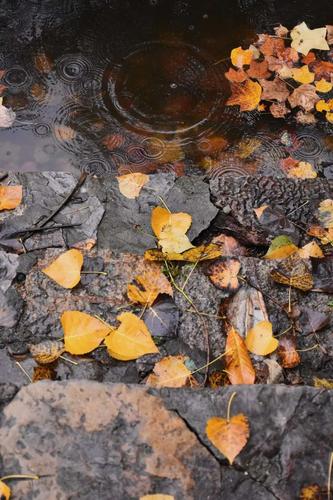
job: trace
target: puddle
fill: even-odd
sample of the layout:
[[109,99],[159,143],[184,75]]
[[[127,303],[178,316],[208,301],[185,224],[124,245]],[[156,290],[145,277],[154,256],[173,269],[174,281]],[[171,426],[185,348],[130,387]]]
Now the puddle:
[[291,6],[288,1],[225,0],[200,2],[180,0],[110,1],[90,0],[85,2],[66,0],[57,5],[53,2],[32,0],[24,3],[13,0],[0,3],[0,55],[1,85],[6,85],[4,103],[15,110],[18,118],[10,129],[0,129],[0,170],[34,171],[39,170],[83,170],[101,175],[107,173],[174,171],[179,175],[201,173],[214,164],[213,175],[233,174],[282,175],[278,165],[281,159],[291,154],[297,159],[311,162],[321,177],[333,178],[333,151],[332,126],[326,123],[306,127],[296,126],[292,120],[275,120],[268,114],[257,112],[239,113],[238,108],[224,106],[231,90],[224,74],[229,66],[228,58],[232,47],[249,45],[260,32],[272,32],[274,26],[282,22],[291,27],[304,20],[314,27],[331,22],[333,11],[331,0],[319,0],[315,8],[310,0]]

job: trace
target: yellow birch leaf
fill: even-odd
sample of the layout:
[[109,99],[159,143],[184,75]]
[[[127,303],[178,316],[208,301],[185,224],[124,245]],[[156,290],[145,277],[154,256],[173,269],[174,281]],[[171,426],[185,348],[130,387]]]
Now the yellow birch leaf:
[[246,416],[242,414],[239,414],[232,417],[228,420],[220,417],[212,417],[207,421],[206,430],[207,437],[212,443],[228,460],[231,466],[234,460],[245,446],[248,440],[250,434],[248,421]]
[[271,322],[263,320],[257,323],[248,331],[246,336],[245,343],[249,351],[255,354],[263,356],[267,355],[273,352],[277,349],[279,343],[277,339],[273,337],[272,330],[272,326]]
[[333,84],[322,78],[320,81],[315,82],[315,85],[318,92],[322,93],[326,93],[331,91],[333,87]]
[[65,288],[70,289],[74,287],[79,283],[81,275],[81,270],[83,263],[83,255],[78,249],[72,249],[62,254],[47,267],[41,271],[54,281],[61,286]]
[[139,173],[132,173],[123,175],[117,177],[120,192],[126,197],[130,199],[134,199],[139,196],[140,192],[143,187],[149,180],[149,176],[145,174],[137,172]]
[[145,495],[140,497],[140,500],[174,500],[174,496],[170,495],[160,494],[153,494],[149,495]]
[[140,275],[136,276],[135,279],[139,286],[132,284],[128,284],[127,293],[128,297],[131,301],[149,306],[153,304],[159,294],[167,294],[173,297],[173,292],[172,287],[166,276],[161,271],[159,265],[155,264],[151,264],[152,267]]
[[168,253],[172,252],[177,253],[181,253],[193,247],[186,234],[192,223],[192,217],[186,213],[171,213],[163,207],[155,207],[152,212],[151,223],[152,228],[159,241],[163,253]]
[[249,49],[244,50],[242,47],[238,47],[231,50],[231,61],[233,65],[239,68],[241,68],[245,65],[249,65],[251,62],[254,55],[253,51]]
[[11,490],[4,482],[0,480],[0,499],[3,500],[9,500],[11,495]]
[[298,251],[299,256],[304,259],[312,257],[315,258],[321,258],[325,257],[321,249],[318,244],[314,241],[312,241],[304,246],[300,249]]
[[144,322],[139,318],[130,312],[126,312],[119,315],[117,318],[121,325],[109,335],[105,340],[106,345],[109,353],[113,358],[123,361],[134,360],[146,354],[154,353],[158,353],[159,351],[153,340],[149,331]]
[[305,65],[300,68],[294,68],[292,71],[292,78],[296,81],[303,84],[309,84],[313,82],[315,77],[315,73],[310,72],[309,69],[308,65]]
[[61,317],[61,322],[64,333],[65,350],[72,354],[79,355],[88,353],[97,348],[113,328],[95,317],[79,311],[65,311]]
[[285,235],[281,235],[273,239],[269,248],[267,252],[264,257],[266,259],[283,259],[288,257],[298,251],[298,247]]
[[14,209],[19,206],[22,200],[23,192],[22,186],[0,186],[0,210],[9,210]]
[[152,386],[157,387],[180,387],[185,386],[191,376],[191,372],[184,363],[187,357],[180,355],[178,356],[168,356],[164,358],[160,361],[156,363],[153,369],[154,373],[150,374],[145,384]]

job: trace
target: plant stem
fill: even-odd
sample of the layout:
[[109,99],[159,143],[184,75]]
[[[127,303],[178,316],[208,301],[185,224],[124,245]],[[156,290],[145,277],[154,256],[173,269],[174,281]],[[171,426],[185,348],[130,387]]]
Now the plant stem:
[[36,480],[40,479],[39,476],[35,475],[25,474],[13,474],[15,475],[10,475],[4,476],[0,478],[0,481],[3,481],[13,479],[29,479]]
[[230,420],[230,415],[231,405],[233,400],[237,394],[238,393],[234,392],[231,395],[231,396],[228,403],[227,412],[227,422],[231,421]]

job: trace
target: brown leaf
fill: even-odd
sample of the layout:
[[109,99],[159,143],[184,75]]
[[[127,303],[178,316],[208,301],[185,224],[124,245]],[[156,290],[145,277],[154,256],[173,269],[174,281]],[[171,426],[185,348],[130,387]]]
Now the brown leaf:
[[167,294],[173,297],[173,292],[172,287],[166,276],[162,273],[159,265],[152,263],[149,268],[140,275],[136,276],[135,279],[138,285],[132,284],[128,284],[127,293],[128,297],[131,301],[145,305],[150,306],[154,303],[159,294]]
[[120,134],[110,134],[103,138],[102,144],[109,150],[112,151],[119,148],[125,143],[125,138]]
[[333,73],[333,62],[318,60],[317,60],[312,63],[310,63],[310,69],[315,73],[317,81],[323,78],[330,81]]
[[263,89],[261,97],[262,100],[270,100],[274,99],[280,102],[284,101],[288,98],[289,94],[289,90],[285,82],[278,78],[271,81],[261,80],[260,83]]
[[241,69],[239,69],[235,70],[234,68],[230,67],[228,71],[228,72],[225,73],[225,77],[231,82],[241,83],[248,79],[248,76],[246,72]]
[[312,289],[313,285],[313,278],[311,273],[309,269],[304,260],[299,257],[297,253],[296,253],[285,259],[282,261],[277,268],[271,271],[270,275],[273,280],[280,284],[293,287],[300,290],[305,291]]
[[277,36],[283,38],[287,36],[289,32],[288,28],[280,24],[279,26],[275,27],[274,26],[274,31]]
[[290,104],[293,109],[298,106],[302,108],[306,111],[311,111],[314,107],[317,101],[321,100],[320,99],[316,92],[316,88],[310,84],[303,84],[294,90],[288,99]]
[[299,365],[300,361],[301,361],[299,353],[296,350],[296,344],[295,337],[291,335],[286,335],[281,337],[279,343],[278,351],[277,352],[281,362],[282,368],[293,368]]
[[271,73],[268,69],[268,63],[266,60],[259,62],[252,60],[249,68],[247,71],[248,76],[255,79],[265,79],[270,77]]
[[0,210],[7,210],[14,209],[21,204],[23,194],[23,190],[22,186],[0,186]]
[[272,103],[269,109],[273,117],[278,118],[283,118],[288,114],[291,112],[289,108],[288,109],[286,105],[283,101],[283,103]]
[[277,56],[285,51],[285,43],[283,39],[279,38],[272,37],[266,34],[261,34],[263,35],[259,35],[259,41],[257,44],[259,47],[261,52],[266,56]]
[[213,417],[208,420],[206,426],[206,433],[208,438],[219,451],[224,455],[225,455],[231,465],[234,460],[245,446],[248,440],[250,434],[248,421],[246,416],[242,414],[239,414],[232,417],[228,420],[220,417]]
[[238,259],[230,257],[222,257],[222,258],[209,265],[206,272],[209,277],[211,281],[216,287],[229,293],[233,293],[237,291],[240,285],[239,281],[237,276],[241,267],[240,261]]
[[53,68],[54,64],[50,57],[45,53],[41,52],[42,53],[37,54],[34,59],[36,69],[41,73],[43,73],[47,74],[51,72]]
[[244,341],[232,326],[228,332],[226,344],[226,370],[231,384],[254,384],[255,378],[255,372]]

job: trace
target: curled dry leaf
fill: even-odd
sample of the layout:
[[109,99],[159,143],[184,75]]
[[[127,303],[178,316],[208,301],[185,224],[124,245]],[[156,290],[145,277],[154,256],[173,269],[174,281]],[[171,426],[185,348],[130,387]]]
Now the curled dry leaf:
[[192,223],[192,217],[186,213],[170,213],[167,209],[160,207],[155,207],[152,212],[151,223],[152,228],[159,241],[158,241],[164,254],[170,252],[177,253],[181,253],[193,247],[186,234]]
[[226,105],[239,105],[241,111],[250,111],[256,109],[260,101],[261,97],[262,89],[258,82],[254,82],[251,80],[247,80],[242,83],[231,83],[232,94],[227,101]]
[[174,261],[198,262],[202,261],[211,260],[221,257],[221,251],[219,246],[215,244],[209,244],[207,245],[202,245],[198,247],[193,247],[193,248],[182,253],[170,252],[164,254],[161,250],[155,249],[151,249],[146,251],[144,255],[146,260],[155,261],[165,261],[163,260]]
[[254,384],[255,378],[255,372],[244,341],[235,329],[231,327],[228,332],[226,344],[226,370],[231,384]]
[[323,228],[320,226],[313,225],[308,229],[307,234],[311,236],[313,236],[319,239],[323,245],[332,244],[333,244],[333,228],[331,228],[327,230]]
[[173,292],[172,287],[166,276],[161,271],[160,267],[156,264],[152,264],[149,269],[142,273],[142,274],[135,277],[135,281],[137,282],[138,286],[134,284],[128,284],[127,293],[129,299],[134,302],[150,306],[154,303],[159,294],[167,294],[173,297]]
[[309,29],[305,22],[304,22],[294,27],[290,34],[292,40],[291,47],[298,51],[300,53],[307,55],[311,49],[325,50],[329,50],[329,46],[326,40],[327,31],[326,27],[313,29],[314,30]]
[[231,466],[234,460],[245,446],[248,440],[250,433],[248,421],[247,417],[242,414],[232,416],[229,420],[218,417],[213,417],[208,420],[206,426],[206,433],[208,438],[212,443],[228,460]]
[[313,286],[313,278],[311,273],[307,265],[303,259],[302,260],[296,252],[290,256],[279,264],[279,267],[271,271],[270,275],[273,280],[278,283],[281,284],[305,291],[311,290]]
[[65,288],[70,289],[74,287],[79,283],[81,276],[81,270],[83,263],[83,255],[78,249],[72,249],[62,254],[47,267],[41,271],[54,281],[61,286]]
[[241,68],[245,65],[249,65],[251,63],[253,56],[253,52],[249,49],[243,50],[242,47],[238,47],[231,50],[231,61],[233,65],[239,68]]
[[0,480],[0,496],[1,500],[9,500],[11,496],[11,490],[7,485],[7,484]]
[[282,235],[273,239],[269,248],[267,252],[263,258],[270,259],[284,259],[297,252],[298,248],[288,236]]
[[184,363],[187,357],[180,355],[178,356],[169,356],[164,358],[160,361],[155,364],[153,371],[154,373],[149,375],[146,384],[151,386],[158,387],[181,387],[185,386],[191,377],[191,373]]
[[86,354],[96,349],[113,328],[95,317],[79,311],[65,311],[61,317],[61,322],[64,333],[65,350],[70,353],[76,355]]
[[249,351],[255,354],[263,356],[267,355],[275,351],[278,347],[279,343],[277,339],[273,337],[272,329],[272,325],[270,321],[260,321],[262,322],[256,323],[254,327],[248,331],[245,341],[245,343]]
[[296,350],[296,344],[295,337],[290,335],[286,335],[280,338],[278,350],[277,352],[281,362],[281,366],[284,368],[293,368],[299,365],[300,361],[301,361],[299,353]]
[[130,312],[125,312],[118,316],[117,319],[122,324],[115,330],[113,330],[109,336],[104,339],[109,353],[114,358],[123,361],[134,360],[146,354],[154,353],[158,353],[159,351],[154,342],[148,329],[142,320]]
[[55,380],[57,375],[55,369],[50,366],[44,365],[42,366],[35,366],[33,370],[32,380],[33,382],[37,382],[43,380]]
[[54,340],[47,340],[37,344],[33,344],[29,345],[29,350],[33,357],[38,363],[42,365],[51,363],[58,359],[65,351],[65,347],[63,342]]
[[238,274],[240,270],[241,266],[240,262],[237,258],[231,257],[223,257],[215,262],[209,265],[206,272],[210,280],[216,287],[229,293],[234,293],[239,289],[240,285],[238,278]]
[[320,97],[317,95],[315,86],[308,84],[302,84],[291,93],[288,99],[290,104],[293,109],[298,106],[302,108],[306,111],[311,111],[315,107],[316,102],[320,100]]
[[149,180],[149,176],[145,174],[141,173],[132,173],[124,175],[117,177],[120,192],[126,197],[130,199],[134,199],[138,197],[142,188]]
[[7,210],[14,209],[19,206],[22,200],[23,193],[23,189],[21,185],[16,186],[0,186],[0,210]]

